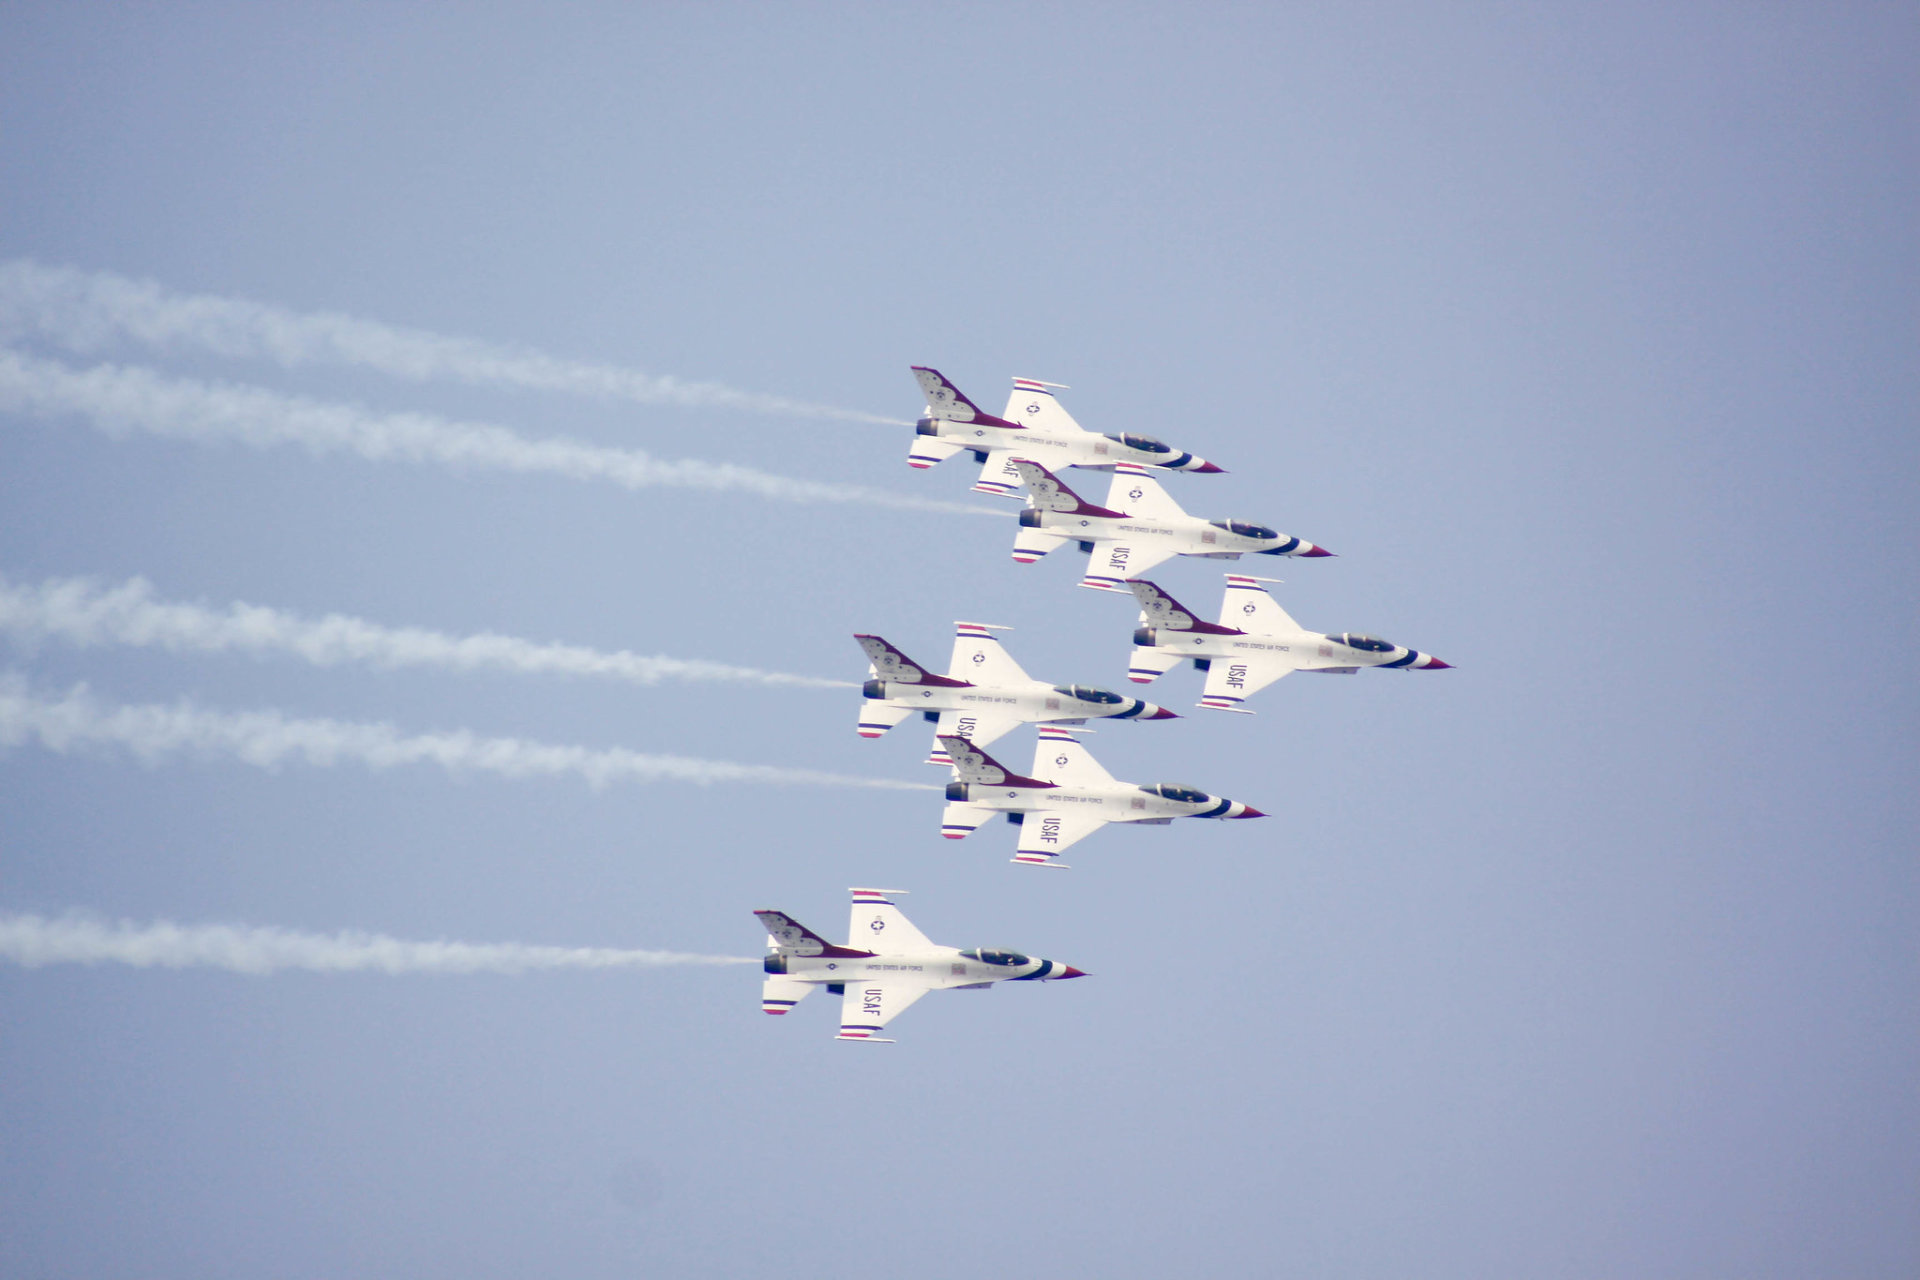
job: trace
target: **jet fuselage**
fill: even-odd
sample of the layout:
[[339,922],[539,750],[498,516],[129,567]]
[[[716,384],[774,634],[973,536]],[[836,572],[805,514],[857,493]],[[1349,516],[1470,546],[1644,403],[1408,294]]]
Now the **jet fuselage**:
[[928,950],[857,957],[813,957],[776,953],[768,954],[763,961],[764,971],[804,983],[836,985],[845,984],[853,991],[864,980],[881,978],[910,981],[913,985],[929,989],[949,989],[1007,980],[1040,980],[1080,975],[1065,964],[1016,952],[994,949],[972,949],[971,953],[956,948],[938,947]]
[[1086,811],[1106,822],[1166,821],[1178,817],[1233,818],[1262,815],[1245,805],[1177,784],[1052,784],[1044,788],[955,781],[947,786],[947,799],[1006,813],[1043,814],[1049,811]]
[[1130,515],[1106,516],[1065,513],[1030,508],[1020,513],[1020,525],[1084,543],[1095,543],[1088,566],[1088,576],[1123,581],[1131,575],[1131,549],[1150,541],[1169,554],[1237,559],[1241,554],[1266,554],[1280,556],[1315,556],[1327,554],[1304,540],[1239,521],[1211,522],[1198,517],[1144,518]]
[[1033,723],[1075,723],[1088,719],[1172,718],[1172,714],[1149,702],[1100,690],[1084,690],[1102,695],[1098,698],[1080,697],[1037,681],[1028,686],[980,686],[942,687],[875,679],[863,684],[863,696],[892,706],[933,713],[951,710],[962,713],[953,730],[960,737],[974,739],[974,723],[963,713],[989,711]]

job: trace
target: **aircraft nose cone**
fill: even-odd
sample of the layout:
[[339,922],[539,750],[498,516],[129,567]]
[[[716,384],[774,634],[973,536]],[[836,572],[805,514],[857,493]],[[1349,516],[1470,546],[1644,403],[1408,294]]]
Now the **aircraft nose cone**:
[[1426,661],[1421,664],[1422,669],[1452,669],[1453,664],[1449,664],[1435,657],[1427,656]]
[[1227,817],[1236,819],[1251,818],[1261,818],[1269,815],[1250,806],[1239,805],[1240,812],[1230,812]]
[[1149,708],[1148,712],[1139,718],[1150,720],[1161,720],[1175,718],[1180,718],[1179,714],[1153,704],[1144,704]]
[[1314,558],[1331,557],[1335,554],[1323,547],[1316,545],[1305,551],[1298,553],[1302,558]]
[[1225,473],[1224,469],[1210,462],[1201,461],[1199,466],[1188,468],[1195,473],[1208,474],[1220,474]]
[[1056,981],[1057,980],[1088,976],[1085,972],[1074,967],[1070,966],[1065,966],[1062,972],[1054,976]]

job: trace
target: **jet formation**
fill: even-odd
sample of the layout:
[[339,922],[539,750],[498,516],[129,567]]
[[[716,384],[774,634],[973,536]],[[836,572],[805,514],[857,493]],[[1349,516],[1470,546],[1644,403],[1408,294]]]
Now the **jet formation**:
[[[1452,664],[1360,632],[1321,633],[1301,628],[1253,574],[1228,574],[1218,621],[1209,623],[1144,574],[1176,558],[1330,557],[1324,546],[1252,521],[1191,516],[1160,483],[1169,473],[1218,474],[1223,468],[1147,435],[1087,432],[1058,403],[1059,384],[1017,377],[1002,416],[989,415],[935,368],[912,367],[926,401],[908,455],[909,465],[923,470],[964,452],[982,467],[974,490],[1023,500],[1012,555],[1025,565],[1070,546],[1089,557],[1079,586],[1132,596],[1139,608],[1127,678],[1148,684],[1186,662],[1205,675],[1200,708],[1250,714],[1241,704],[1292,671],[1350,675],[1364,668],[1435,670]],[[990,624],[959,622],[946,675],[934,672],[876,633],[854,635],[869,663],[856,731],[876,739],[917,713],[933,725],[934,746],[925,762],[950,769],[940,834],[959,841],[999,815],[1018,830],[1013,863],[1062,868],[1062,852],[1110,824],[1170,826],[1176,818],[1247,819],[1267,816],[1259,809],[1184,783],[1120,781],[1105,769],[1079,740],[1089,721],[1177,719],[1167,708],[1088,684],[1049,684],[1029,676],[1007,653]],[[927,991],[1085,976],[1079,969],[1012,951],[937,947],[899,912],[884,889],[854,889],[848,943],[838,947],[776,910],[755,912],[769,934],[762,1009],[783,1015],[821,985],[843,998],[839,1039],[884,1042],[876,1033]],[[1024,725],[1037,726],[1030,773],[1017,774],[984,749]],[[1110,473],[1103,503],[1091,503],[1061,477],[1066,470]]]

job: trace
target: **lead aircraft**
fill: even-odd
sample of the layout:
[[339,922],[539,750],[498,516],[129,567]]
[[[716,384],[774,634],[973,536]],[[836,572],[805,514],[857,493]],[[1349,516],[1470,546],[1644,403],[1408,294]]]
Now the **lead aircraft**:
[[1451,668],[1438,658],[1361,633],[1314,633],[1301,628],[1260,584],[1271,579],[1227,574],[1219,624],[1207,623],[1151,581],[1137,580],[1126,583],[1141,605],[1140,626],[1136,629],[1129,678],[1137,683],[1149,682],[1184,660],[1208,674],[1199,706],[1251,714],[1238,704],[1292,671],[1351,674],[1366,666],[1401,670]]
[[1045,467],[1030,459],[1016,458],[1011,464],[1028,488],[1027,509],[1021,512],[1012,557],[1019,563],[1032,563],[1065,543],[1075,542],[1090,556],[1088,569],[1079,586],[1125,592],[1126,580],[1178,555],[1235,560],[1245,553],[1322,558],[1334,554],[1311,543],[1261,526],[1237,520],[1207,520],[1187,514],[1145,470],[1131,464],[1116,464],[1105,507],[1088,503]]
[[[862,686],[863,702],[856,731],[863,737],[876,738],[916,712],[936,723],[935,735],[955,736],[985,746],[1024,723],[1079,724],[1094,718],[1161,720],[1178,716],[1154,704],[1086,685],[1055,686],[1032,679],[1008,654],[992,631],[1008,629],[958,621],[948,676],[933,675],[879,635],[855,635],[869,659],[871,678]],[[951,759],[936,741],[928,764],[951,765]]]
[[834,946],[781,911],[759,910],[754,913],[768,931],[770,952],[764,957],[763,1013],[782,1016],[819,986],[843,997],[839,1039],[893,1043],[875,1036],[891,1020],[930,990],[984,988],[1001,981],[1061,980],[1085,976],[1078,968],[1008,950],[979,948],[964,950],[935,945],[908,920],[887,895],[905,891],[853,888],[848,946]]
[[1003,417],[986,414],[935,369],[918,366],[911,368],[927,399],[926,414],[918,421],[908,460],[913,467],[927,469],[962,451],[970,451],[983,468],[974,490],[1014,497],[1022,481],[1009,464],[1013,456],[1043,457],[1057,467],[1107,468],[1119,462],[1202,473],[1220,473],[1222,468],[1142,434],[1102,435],[1084,430],[1058,403],[1052,392],[1057,385],[1017,377]]
[[1066,848],[1110,823],[1168,824],[1176,817],[1236,819],[1267,816],[1255,808],[1179,784],[1131,784],[1114,779],[1072,734],[1056,727],[1042,726],[1031,778],[1016,774],[964,739],[949,736],[939,740],[954,762],[955,780],[948,785],[941,833],[948,839],[962,839],[998,812],[1022,828],[1014,863],[1066,867],[1054,860]]

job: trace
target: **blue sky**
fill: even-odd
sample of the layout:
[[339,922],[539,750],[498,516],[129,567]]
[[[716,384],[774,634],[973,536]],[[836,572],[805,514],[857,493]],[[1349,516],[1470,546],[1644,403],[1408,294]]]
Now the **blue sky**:
[[[752,967],[450,976],[0,966],[0,1269],[17,1276],[482,1275],[1053,1274],[1905,1276],[1920,1262],[1914,1035],[1914,675],[1898,643],[1914,626],[1914,15],[1896,6],[1253,6],[704,7],[10,6],[0,8],[0,258],[103,272],[909,420],[921,406],[906,366],[933,363],[992,408],[1011,375],[1050,379],[1085,426],[1155,433],[1230,469],[1168,482],[1195,513],[1259,520],[1332,547],[1339,559],[1280,562],[1278,598],[1307,627],[1371,632],[1445,657],[1455,671],[1285,680],[1247,717],[1201,713],[1190,672],[1147,694],[1190,715],[1090,739],[1119,777],[1192,782],[1267,810],[1267,820],[1104,832],[1058,876],[1012,867],[1004,828],[941,842],[936,795],[902,791],[457,777],[431,767],[253,767],[227,754],[60,753],[26,740],[0,754],[0,911],[751,956],[763,905],[836,934],[850,884],[888,885],[939,942],[1018,947],[1088,969],[1090,981],[929,997],[885,1049],[834,1043],[824,1001],[765,1019]],[[941,660],[955,618],[1012,625],[1011,651],[1040,677],[1122,686],[1131,609],[1075,587],[1069,555],[1015,567],[1010,521],[121,434],[0,410],[0,573],[9,583],[146,577],[157,595],[860,679],[859,630]],[[40,694],[283,714],[933,782],[915,731],[861,742],[850,691],[351,667],[0,639],[7,669]],[[960,465],[910,472],[904,426],[628,401],[111,340],[85,352],[16,324],[8,349],[80,368],[107,361],[300,396],[980,506]],[[1156,579],[1210,611],[1221,566],[1191,561]]]

